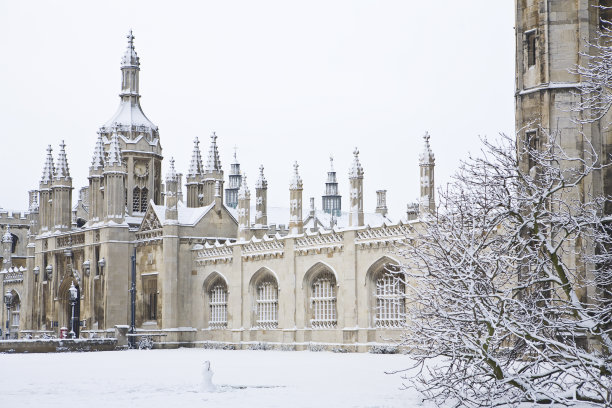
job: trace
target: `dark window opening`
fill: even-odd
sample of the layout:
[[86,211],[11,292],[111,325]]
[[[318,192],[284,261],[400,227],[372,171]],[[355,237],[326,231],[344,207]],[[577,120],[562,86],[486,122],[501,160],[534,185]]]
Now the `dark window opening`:
[[528,154],[528,164],[529,170],[536,165],[535,161],[532,153],[539,150],[539,140],[538,135],[536,131],[526,131],[526,137],[528,149],[527,156]]
[[599,5],[599,26],[600,30],[608,29],[612,29],[612,0],[600,0]]
[[534,66],[536,62],[536,31],[531,31],[526,34],[526,39],[527,63],[528,67]]

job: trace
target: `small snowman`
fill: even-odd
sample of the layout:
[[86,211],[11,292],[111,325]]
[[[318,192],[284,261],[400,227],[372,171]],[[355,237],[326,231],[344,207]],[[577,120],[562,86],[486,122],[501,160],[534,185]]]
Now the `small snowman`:
[[216,387],[212,382],[213,371],[210,368],[210,360],[209,362],[208,360],[204,362],[202,372],[202,391],[205,392],[212,392],[216,391]]

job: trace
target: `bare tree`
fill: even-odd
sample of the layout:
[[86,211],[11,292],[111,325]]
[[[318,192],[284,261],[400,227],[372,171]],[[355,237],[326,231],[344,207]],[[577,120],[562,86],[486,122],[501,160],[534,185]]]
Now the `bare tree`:
[[[409,373],[411,384],[437,403],[474,407],[518,404],[524,402],[572,404],[579,401],[612,407],[612,306],[610,301],[612,284],[612,229],[608,219],[600,215],[605,197],[589,197],[582,187],[599,162],[595,150],[587,145],[582,157],[568,157],[552,133],[538,150],[504,135],[494,143],[484,140],[483,156],[466,160],[444,192],[440,191],[440,202],[437,214],[423,220],[410,244],[401,250],[406,262],[401,272],[406,274],[407,328],[404,339],[417,363]],[[529,171],[521,163],[532,163]]]

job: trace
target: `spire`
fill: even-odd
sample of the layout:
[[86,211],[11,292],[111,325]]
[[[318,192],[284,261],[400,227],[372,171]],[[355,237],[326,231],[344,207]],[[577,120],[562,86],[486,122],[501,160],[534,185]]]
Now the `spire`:
[[105,166],[110,166],[114,165],[121,166],[122,164],[122,157],[121,150],[118,139],[118,136],[116,132],[113,132],[109,148],[107,158],[106,156]]
[[166,182],[171,181],[175,182],[178,181],[178,177],[177,173],[175,169],[175,164],[174,166],[175,161],[173,157],[170,160],[170,166],[168,172],[166,176]]
[[104,164],[104,150],[102,136],[100,132],[94,149],[94,153],[92,158],[92,162],[91,169],[96,170],[103,168]]
[[199,140],[197,136],[194,140],[194,146],[190,163],[189,169],[186,177],[191,177],[203,174],[202,173],[203,167],[200,149],[199,146]]
[[122,59],[121,66],[122,68],[127,67],[139,67],[139,58],[135,50],[134,45],[134,38],[131,28],[127,36],[128,41],[128,45],[125,53]]
[[47,155],[44,166],[41,181],[43,183],[49,183],[53,179],[54,173],[54,168],[51,145],[48,145],[47,151]]
[[57,167],[56,165],[54,179],[69,179],[70,175],[69,170],[65,148],[65,144],[63,140],[60,144],[60,150],[58,154]]
[[6,230],[3,236],[2,237],[2,243],[12,243],[12,236],[10,230],[10,225],[7,224]]
[[290,189],[302,189],[303,187],[303,182],[298,172],[299,165],[298,165],[297,161],[293,164],[294,169],[294,173],[290,183]]
[[349,177],[352,178],[362,178],[364,173],[363,168],[360,162],[359,161],[359,151],[357,147],[356,147],[353,153],[354,155],[354,159],[351,167],[349,173]]
[[237,159],[237,146],[234,146],[234,152],[233,157],[234,159],[233,164],[239,164],[238,160]]
[[264,166],[262,165],[260,165],[259,170],[259,177],[256,183],[256,188],[259,189],[263,189],[267,188],[267,180],[265,179],[264,172]]
[[422,152],[419,156],[420,165],[421,164],[432,164],[435,162],[435,158],[430,146],[429,142],[430,136],[426,131],[423,137],[425,143],[424,144],[424,148]]
[[247,178],[246,174],[243,174],[240,188],[238,192],[238,199],[249,199],[250,197],[250,192],[248,188],[247,182]]
[[330,173],[335,172],[333,164],[334,159],[332,154],[331,156],[330,154],[330,169],[329,171]]
[[211,136],[211,142],[209,150],[205,172],[209,173],[212,172],[221,172],[221,164],[220,160],[217,146],[216,142],[217,136],[214,131]]

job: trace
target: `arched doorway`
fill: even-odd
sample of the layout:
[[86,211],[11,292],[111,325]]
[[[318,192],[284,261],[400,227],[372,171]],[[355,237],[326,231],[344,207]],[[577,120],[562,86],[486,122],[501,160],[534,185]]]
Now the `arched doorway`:
[[[78,282],[68,275],[64,280],[60,286],[59,291],[58,290],[60,304],[58,320],[61,327],[66,327],[70,332],[71,328],[71,319],[72,321],[72,328],[75,333],[75,337],[78,338],[80,331],[80,304],[81,294]],[[74,318],[72,315],[72,305],[70,299],[70,288],[73,283],[77,291],[76,301],[74,307]]]

